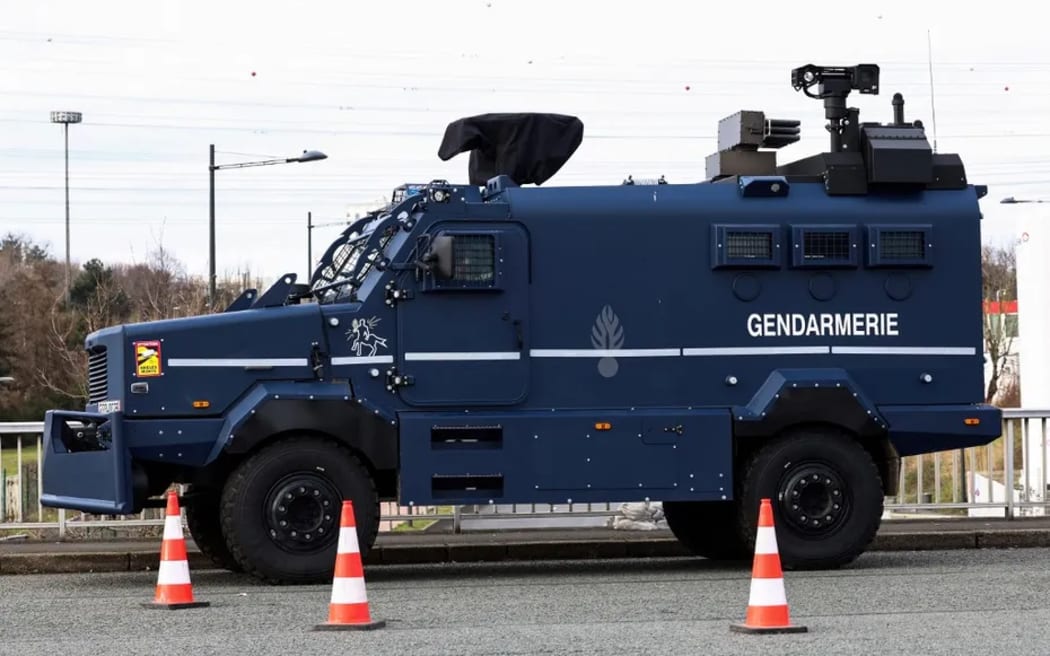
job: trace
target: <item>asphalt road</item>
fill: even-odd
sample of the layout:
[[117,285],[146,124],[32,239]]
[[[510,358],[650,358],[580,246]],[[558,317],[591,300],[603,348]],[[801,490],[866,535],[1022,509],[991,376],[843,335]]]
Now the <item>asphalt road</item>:
[[716,566],[701,559],[680,559],[370,567],[366,574],[373,617],[387,619],[387,627],[373,632],[310,632],[311,626],[326,619],[330,586],[275,588],[227,572],[193,571],[196,598],[212,602],[209,608],[173,611],[144,609],[139,604],[152,598],[155,579],[152,573],[107,573],[64,575],[32,575],[0,578],[0,654],[56,653],[66,656],[120,654],[237,654],[297,656],[311,654],[366,653],[370,655],[565,654],[625,655],[633,654],[941,654],[978,653],[1045,654],[1050,637],[1050,549],[1023,549],[869,553],[849,568],[833,572],[787,573],[786,589],[793,620],[810,628],[806,634],[761,636],[731,634],[729,624],[744,617],[751,575],[748,568]]

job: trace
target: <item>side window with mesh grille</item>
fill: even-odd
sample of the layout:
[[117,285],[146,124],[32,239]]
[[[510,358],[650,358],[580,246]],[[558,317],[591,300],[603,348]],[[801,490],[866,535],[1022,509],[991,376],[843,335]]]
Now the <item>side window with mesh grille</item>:
[[497,230],[473,230],[466,227],[439,231],[436,236],[451,237],[451,275],[447,277],[441,276],[427,276],[423,289],[436,291],[443,290],[497,290],[502,288],[504,282],[501,269],[502,253],[501,232]]
[[781,244],[779,228],[773,225],[739,225],[717,224],[712,227],[712,269],[731,268],[776,268],[780,266]]
[[932,225],[874,225],[868,227],[868,265],[874,267],[927,267],[932,266],[933,239],[932,241]]
[[452,281],[467,283],[492,283],[495,278],[495,236],[490,234],[457,234],[453,243],[453,249],[454,267]]
[[856,226],[848,225],[794,225],[792,229],[792,262],[794,267],[853,267],[857,265],[859,245]]

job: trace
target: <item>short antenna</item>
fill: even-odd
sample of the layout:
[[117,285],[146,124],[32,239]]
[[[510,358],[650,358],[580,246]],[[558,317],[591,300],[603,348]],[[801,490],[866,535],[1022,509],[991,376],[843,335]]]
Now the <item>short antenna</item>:
[[931,108],[931,114],[933,133],[933,152],[937,153],[937,139],[936,116],[935,108],[934,87],[932,60],[932,41],[929,28],[927,31],[928,43],[928,54],[929,70],[930,86]]

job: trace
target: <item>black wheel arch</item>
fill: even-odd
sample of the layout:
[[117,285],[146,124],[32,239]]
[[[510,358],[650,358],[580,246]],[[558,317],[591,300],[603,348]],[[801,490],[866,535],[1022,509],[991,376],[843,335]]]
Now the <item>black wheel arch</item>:
[[195,482],[222,481],[237,464],[266,445],[294,436],[313,436],[333,439],[351,449],[373,476],[381,498],[390,499],[396,496],[397,469],[399,460],[397,431],[394,425],[368,412],[356,402],[331,399],[269,399],[260,404],[238,429],[216,460],[193,476]]
[[893,496],[898,492],[900,459],[888,435],[888,430],[873,408],[869,407],[851,384],[837,386],[833,383],[822,386],[791,387],[784,384],[760,413],[734,412],[733,426],[738,458],[745,458],[768,440],[801,430],[823,430],[832,429],[846,439],[854,439],[870,453],[878,468],[886,496]]

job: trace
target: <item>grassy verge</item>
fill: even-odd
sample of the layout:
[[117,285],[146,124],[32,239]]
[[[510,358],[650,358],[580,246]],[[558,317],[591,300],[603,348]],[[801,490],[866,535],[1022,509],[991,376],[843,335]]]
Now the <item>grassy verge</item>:
[[[2,468],[10,475],[14,475],[17,470],[18,457],[16,448],[5,448],[0,451],[0,468]],[[23,465],[30,463],[36,463],[38,459],[35,444],[23,444],[22,457]]]

